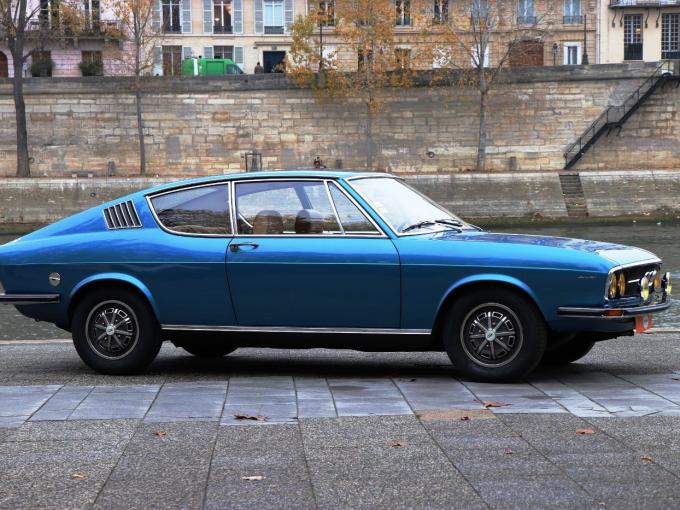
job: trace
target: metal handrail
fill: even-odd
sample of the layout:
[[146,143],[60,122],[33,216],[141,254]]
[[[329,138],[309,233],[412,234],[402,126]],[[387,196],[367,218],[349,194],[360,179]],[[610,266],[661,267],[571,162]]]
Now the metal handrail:
[[[582,151],[584,145],[594,138],[599,130],[611,123],[618,122],[639,102],[641,97],[649,91],[659,78],[663,77],[663,71],[670,70],[671,62],[662,62],[656,68],[635,91],[626,98],[621,105],[610,105],[598,116],[573,144],[568,147],[564,154],[565,160],[569,161],[571,153],[575,152],[574,149],[578,147],[577,153]],[[616,112],[621,114],[616,117],[612,114]],[[646,88],[645,93],[641,91]],[[632,100],[632,104],[628,105]]]

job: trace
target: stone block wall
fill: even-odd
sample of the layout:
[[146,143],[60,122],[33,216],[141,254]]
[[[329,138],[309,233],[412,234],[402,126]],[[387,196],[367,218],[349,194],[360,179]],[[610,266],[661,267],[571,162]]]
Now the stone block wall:
[[[330,167],[364,168],[370,139],[366,133],[366,109],[358,100],[318,102],[312,91],[292,88],[282,77],[261,75],[212,79],[186,78],[171,80],[159,78],[146,79],[143,104],[149,176],[186,176],[235,172],[245,169],[244,153],[255,148],[262,153],[265,169],[309,168],[317,155]],[[620,101],[652,73],[653,64],[525,69],[506,73],[491,97],[488,112],[488,171],[523,171],[560,170],[564,163],[562,152],[610,102]],[[127,78],[27,79],[26,94],[30,151],[33,176],[68,177],[79,171],[104,176],[109,162],[114,162],[118,176],[132,176],[138,174],[138,149],[134,98]],[[396,173],[446,173],[473,169],[475,162],[479,97],[473,89],[427,86],[432,82],[426,77],[407,90],[385,89],[385,109],[374,122],[373,139],[376,167]],[[680,167],[679,138],[677,123],[677,103],[665,96],[676,92],[662,91],[647,106],[665,109],[660,116],[643,108],[628,123],[644,133],[634,157],[627,151],[605,156],[613,168],[640,167],[642,153],[663,151],[664,164],[653,163],[658,167]],[[10,81],[0,81],[0,176],[15,175],[15,123]],[[589,167],[600,168],[596,159]]]

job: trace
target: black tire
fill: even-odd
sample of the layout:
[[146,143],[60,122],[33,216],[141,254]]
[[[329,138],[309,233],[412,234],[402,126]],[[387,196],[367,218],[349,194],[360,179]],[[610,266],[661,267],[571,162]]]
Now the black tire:
[[156,357],[162,344],[161,330],[153,312],[146,300],[137,294],[128,290],[116,287],[109,289],[97,289],[86,295],[76,306],[72,321],[72,336],[75,347],[83,362],[97,372],[113,375],[126,375],[139,372],[146,368]]
[[587,355],[592,349],[595,344],[594,340],[590,340],[586,337],[579,335],[570,341],[553,349],[546,350],[541,363],[549,365],[565,365],[578,360]]
[[184,343],[177,345],[192,355],[203,358],[213,358],[222,357],[232,353],[238,348],[221,341],[199,340],[191,343]]
[[[464,377],[483,382],[495,382],[512,381],[524,377],[534,370],[541,360],[546,348],[546,328],[542,315],[531,301],[519,293],[500,288],[490,288],[475,291],[456,300],[447,313],[442,330],[444,347],[454,365]],[[487,337],[489,321],[494,334]]]

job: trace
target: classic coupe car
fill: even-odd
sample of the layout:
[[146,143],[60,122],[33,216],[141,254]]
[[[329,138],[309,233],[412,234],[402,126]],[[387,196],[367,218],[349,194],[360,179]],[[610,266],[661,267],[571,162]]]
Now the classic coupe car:
[[112,374],[138,372],[150,364],[166,339],[197,356],[223,356],[243,346],[302,348],[350,348],[368,351],[446,351],[461,376],[487,381],[503,381],[524,377],[540,363],[569,363],[586,355],[595,342],[648,329],[652,314],[670,306],[671,277],[661,271],[661,260],[645,250],[607,243],[563,238],[489,233],[465,222],[393,176],[387,174],[297,171],[219,176],[169,184],[132,194],[57,222],[0,247],[0,280],[5,290],[0,301],[13,304],[25,316],[71,331],[75,347],[83,361],[96,371]]

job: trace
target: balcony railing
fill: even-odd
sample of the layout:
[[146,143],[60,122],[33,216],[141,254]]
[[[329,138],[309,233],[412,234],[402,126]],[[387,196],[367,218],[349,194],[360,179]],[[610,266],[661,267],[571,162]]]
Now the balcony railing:
[[666,51],[662,50],[662,60],[680,60],[680,50],[668,51]]
[[168,25],[163,25],[162,30],[163,33],[182,33],[181,24],[166,24]]
[[282,26],[265,26],[264,29],[264,34],[271,35],[279,35],[284,34],[284,27]]
[[535,25],[537,21],[537,17],[535,16],[521,16],[521,15],[517,17],[517,23],[521,25]]
[[213,28],[213,33],[218,34],[229,34],[233,33],[233,27],[230,25],[226,26],[220,25],[214,25]]
[[88,20],[83,26],[79,27],[78,34],[74,33],[74,28],[66,24],[62,26],[61,22],[57,19],[35,19],[28,22],[26,26],[26,32],[31,33],[40,33],[49,35],[53,34],[70,37],[95,38],[121,38],[123,35],[120,21],[116,20]]
[[584,19],[582,15],[573,15],[571,16],[563,16],[563,24],[566,25],[572,25],[583,24],[583,19]]
[[671,7],[676,6],[680,6],[680,0],[610,0],[609,3],[610,8],[640,7],[644,8],[647,7],[662,7],[667,6]]
[[642,60],[643,56],[643,43],[625,43],[624,46],[624,60],[628,61],[629,60]]

